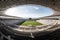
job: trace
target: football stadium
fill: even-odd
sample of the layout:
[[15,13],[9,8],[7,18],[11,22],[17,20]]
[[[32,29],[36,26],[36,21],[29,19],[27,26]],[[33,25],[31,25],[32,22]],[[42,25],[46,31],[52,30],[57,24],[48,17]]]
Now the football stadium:
[[60,40],[60,0],[0,0],[0,40]]

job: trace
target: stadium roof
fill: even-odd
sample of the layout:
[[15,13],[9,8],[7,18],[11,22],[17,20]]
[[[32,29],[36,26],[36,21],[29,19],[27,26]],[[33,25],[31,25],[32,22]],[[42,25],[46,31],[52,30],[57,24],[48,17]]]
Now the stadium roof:
[[12,0],[14,1],[10,0],[0,0],[0,10],[4,11],[5,9],[15,6],[25,4],[36,4],[45,6],[53,9],[54,11],[55,9],[55,13],[52,15],[60,15],[60,0]]

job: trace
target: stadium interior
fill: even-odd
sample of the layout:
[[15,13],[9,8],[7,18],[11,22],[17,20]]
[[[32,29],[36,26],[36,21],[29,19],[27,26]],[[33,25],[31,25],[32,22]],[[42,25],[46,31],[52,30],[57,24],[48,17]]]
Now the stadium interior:
[[[0,40],[60,40],[60,0],[0,0]],[[50,8],[54,10],[54,13],[52,15],[39,18],[35,19],[29,18],[30,19],[25,19],[21,17],[11,16],[4,14],[4,13],[6,9],[20,5],[26,5],[27,4],[33,4],[40,5]],[[38,22],[44,24],[40,26],[40,25],[35,26],[33,25],[29,25],[28,27],[26,26],[21,26],[21,24],[25,22],[26,20],[30,20],[34,21],[35,24],[35,22],[38,23]],[[19,23],[20,25],[16,25]]]

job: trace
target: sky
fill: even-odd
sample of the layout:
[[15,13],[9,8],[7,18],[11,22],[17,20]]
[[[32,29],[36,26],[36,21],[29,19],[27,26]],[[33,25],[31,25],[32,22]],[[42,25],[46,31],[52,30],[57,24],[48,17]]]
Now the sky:
[[30,4],[26,5],[21,5],[10,8],[9,7],[6,11],[5,9],[5,14],[7,15],[20,17],[25,18],[37,18],[41,17],[48,16],[53,14],[53,10],[47,7],[46,7],[39,5]]

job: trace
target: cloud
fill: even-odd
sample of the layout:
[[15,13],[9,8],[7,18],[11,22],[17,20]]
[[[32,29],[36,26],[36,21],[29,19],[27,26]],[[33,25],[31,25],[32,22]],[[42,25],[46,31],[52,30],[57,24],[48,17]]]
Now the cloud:
[[23,6],[18,6],[7,9],[5,12],[6,15],[16,16],[26,18],[31,18],[29,17],[33,18],[36,18],[46,16],[50,15],[54,12],[50,9],[45,7],[43,7],[36,5],[21,5]]

